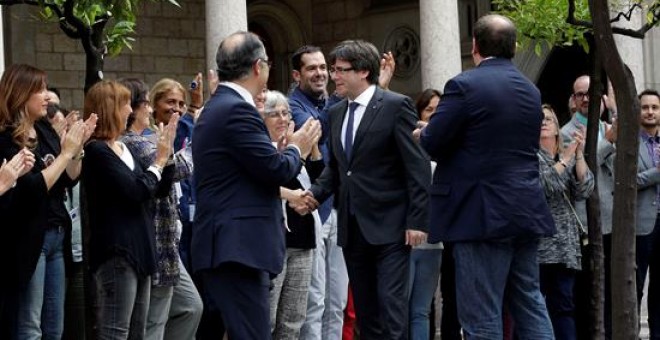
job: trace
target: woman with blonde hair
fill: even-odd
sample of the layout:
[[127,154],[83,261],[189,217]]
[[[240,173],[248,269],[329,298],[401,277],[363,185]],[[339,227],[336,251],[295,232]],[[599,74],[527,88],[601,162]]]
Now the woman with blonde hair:
[[573,137],[573,141],[563,148],[559,123],[552,107],[546,104],[542,106],[544,118],[541,127],[539,156],[540,177],[547,201],[558,232],[550,237],[542,238],[539,243],[538,254],[541,292],[544,296],[556,339],[561,340],[577,338],[574,316],[573,288],[577,271],[581,270],[580,222],[574,208],[575,201],[586,199],[594,189],[594,178],[584,159],[584,131],[577,131]]
[[[193,339],[201,318],[203,306],[199,295],[190,277],[182,263],[179,252],[179,245],[182,225],[179,218],[177,188],[179,181],[191,177],[193,169],[191,149],[187,147],[179,151],[168,161],[166,169],[168,182],[160,184],[158,192],[152,203],[155,208],[154,222],[156,253],[156,268],[151,278],[152,284],[146,328],[145,340],[173,339]],[[181,84],[171,79],[166,78],[160,80],[145,94],[146,87],[133,80],[123,80],[132,90],[132,98],[149,98],[146,103],[132,108],[137,118],[145,108],[153,105],[153,116],[156,124],[162,124],[169,128],[176,128],[178,119],[174,122],[173,118],[185,113],[185,92]],[[144,126],[137,121],[128,129],[122,139],[143,169],[150,165],[156,156],[156,143],[151,136],[142,136]]]
[[[175,127],[156,127],[157,144],[153,162],[145,170],[138,162],[137,158],[119,139],[124,132],[131,109],[131,93],[126,87],[114,81],[101,81],[90,88],[85,97],[84,113],[87,117],[94,111],[98,116],[97,129],[86,146],[82,180],[83,189],[86,193],[90,234],[89,245],[89,262],[95,294],[96,339],[143,339],[144,335],[150,295],[150,276],[156,268],[153,216],[149,203],[155,194],[165,166],[171,154]],[[175,124],[178,116],[172,118]]]
[[94,127],[94,118],[90,118],[87,125],[81,121],[76,122],[62,139],[45,119],[49,98],[46,88],[46,72],[29,65],[17,64],[7,68],[0,80],[0,159],[9,159],[27,149],[34,154],[34,167],[17,181],[12,200],[3,221],[4,242],[0,256],[5,262],[2,266],[7,274],[0,289],[6,296],[2,322],[13,319],[16,337],[22,339],[58,339],[62,336],[64,307],[65,265],[71,262],[71,253],[62,250],[70,248],[71,220],[64,204],[65,189],[73,185],[81,170],[81,154],[82,146]]

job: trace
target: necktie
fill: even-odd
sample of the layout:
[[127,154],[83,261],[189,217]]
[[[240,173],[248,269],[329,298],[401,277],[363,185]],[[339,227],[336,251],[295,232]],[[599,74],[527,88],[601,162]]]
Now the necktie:
[[344,142],[344,146],[346,157],[350,161],[353,142],[354,117],[355,111],[359,104],[360,103],[354,102],[349,103],[349,110],[346,128]]

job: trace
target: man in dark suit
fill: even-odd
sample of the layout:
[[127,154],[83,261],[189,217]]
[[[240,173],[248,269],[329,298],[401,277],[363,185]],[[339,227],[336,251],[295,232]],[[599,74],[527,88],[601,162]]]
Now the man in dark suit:
[[430,242],[446,241],[453,243],[456,272],[456,283],[459,319],[468,339],[501,339],[503,301],[514,320],[516,333],[520,339],[554,339],[544,300],[540,292],[537,253],[538,238],[556,232],[540,183],[537,153],[542,119],[540,94],[537,88],[518,71],[512,63],[516,44],[516,29],[511,21],[499,15],[487,15],[475,23],[472,54],[477,68],[462,73],[446,84],[440,105],[421,135],[421,144],[437,163],[431,188],[431,221]]
[[428,188],[431,176],[429,161],[412,137],[416,117],[411,100],[405,96],[378,88],[380,57],[378,51],[372,44],[362,41],[343,41],[330,53],[331,75],[336,85],[336,93],[347,98],[329,109],[331,135],[329,164],[310,192],[320,202],[334,192],[338,211],[338,243],[343,249],[356,309],[361,339],[407,339],[409,258],[411,245],[416,245],[425,240],[428,227]]
[[294,134],[287,135],[288,145],[279,151],[272,144],[266,128],[254,105],[253,96],[265,89],[270,65],[263,44],[255,34],[244,32],[237,32],[222,40],[217,52],[218,76],[223,80],[205,107],[195,128],[193,137],[197,200],[197,205],[191,245],[193,269],[200,274],[206,291],[206,305],[216,306],[221,313],[230,339],[269,339],[269,290],[270,278],[282,270],[285,249],[282,205],[279,196],[279,187],[292,179],[299,173],[302,163],[322,133],[318,122],[310,120]]

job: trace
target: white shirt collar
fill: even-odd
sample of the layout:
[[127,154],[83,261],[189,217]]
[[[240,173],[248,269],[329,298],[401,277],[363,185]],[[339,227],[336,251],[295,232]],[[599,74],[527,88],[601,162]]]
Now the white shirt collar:
[[253,97],[249,91],[242,86],[236,83],[232,82],[220,82],[219,85],[228,87],[234,90],[247,102],[253,106],[257,107],[256,106],[254,102]]
[[[358,97],[356,97],[353,101],[358,103],[359,104],[364,107],[367,107],[372,98],[375,93],[376,89],[376,85],[370,85],[367,89],[362,92]],[[350,100],[349,103],[351,102]]]

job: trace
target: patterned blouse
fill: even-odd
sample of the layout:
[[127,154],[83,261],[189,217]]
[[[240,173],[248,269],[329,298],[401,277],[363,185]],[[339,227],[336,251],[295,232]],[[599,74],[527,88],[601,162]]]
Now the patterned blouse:
[[[163,287],[173,286],[178,283],[180,271],[179,262],[180,218],[177,206],[178,201],[174,184],[166,197],[154,198],[153,202],[156,248],[156,270],[152,277],[152,285]],[[156,135],[142,136],[128,130],[122,138],[122,142],[128,147],[140,165],[145,169],[154,162],[156,155]],[[179,181],[192,175],[193,169],[191,148],[187,147],[174,154],[174,182]]]
[[[566,170],[559,174],[554,167],[557,162],[545,151],[541,149],[538,154],[541,181],[549,207],[557,228],[557,233],[551,237],[541,238],[538,252],[540,264],[565,264],[567,268],[581,270],[581,254],[579,228],[576,215],[571,207],[578,200],[586,199],[594,189],[594,178],[592,172],[588,169],[583,181],[579,182],[576,177],[575,165],[571,164]],[[571,202],[567,202],[567,197]]]

